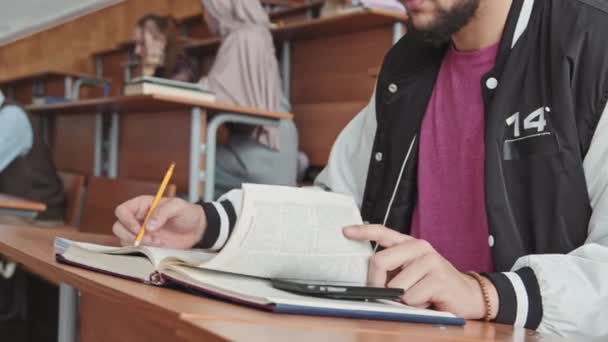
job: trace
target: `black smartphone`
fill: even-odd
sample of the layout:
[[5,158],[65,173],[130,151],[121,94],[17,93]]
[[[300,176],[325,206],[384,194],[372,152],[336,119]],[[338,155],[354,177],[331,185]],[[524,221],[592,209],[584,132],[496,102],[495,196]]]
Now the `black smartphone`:
[[321,284],[317,284],[301,283],[277,279],[271,281],[273,287],[282,290],[302,295],[312,296],[336,299],[359,300],[376,300],[380,299],[391,300],[398,300],[404,293],[404,289],[392,288],[364,287]]

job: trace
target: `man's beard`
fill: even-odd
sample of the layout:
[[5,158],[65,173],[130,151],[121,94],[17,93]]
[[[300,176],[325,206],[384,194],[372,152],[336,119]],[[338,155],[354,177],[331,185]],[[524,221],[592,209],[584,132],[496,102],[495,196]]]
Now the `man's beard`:
[[407,25],[408,33],[416,36],[420,39],[425,41],[435,46],[441,46],[450,41],[452,35],[459,31],[471,21],[479,8],[480,0],[463,0],[449,10],[439,9],[436,17],[429,27],[419,29],[415,27],[411,19],[407,21]]

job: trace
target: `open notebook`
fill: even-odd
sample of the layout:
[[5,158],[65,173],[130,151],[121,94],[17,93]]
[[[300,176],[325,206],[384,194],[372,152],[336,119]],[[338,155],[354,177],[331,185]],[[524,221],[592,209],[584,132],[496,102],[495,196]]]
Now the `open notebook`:
[[464,325],[464,320],[448,313],[414,308],[390,301],[374,301],[366,302],[326,299],[293,294],[273,288],[268,279],[280,279],[335,284],[364,285],[367,277],[367,263],[372,251],[370,243],[350,241],[343,236],[342,227],[362,222],[357,206],[351,198],[336,194],[307,189],[246,184],[243,188],[243,205],[239,219],[227,244],[218,254],[199,250],[184,251],[149,247],[126,247],[120,248],[82,243],[59,238],[55,240],[56,259],[61,262],[154,285],[177,283],[198,291],[267,310],[280,312],[449,324]]

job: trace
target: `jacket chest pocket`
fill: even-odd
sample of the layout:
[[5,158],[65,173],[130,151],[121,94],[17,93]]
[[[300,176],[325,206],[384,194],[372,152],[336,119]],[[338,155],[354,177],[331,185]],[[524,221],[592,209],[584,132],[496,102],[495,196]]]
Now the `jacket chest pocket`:
[[523,137],[504,140],[503,147],[503,160],[519,160],[537,157],[544,157],[558,154],[560,151],[560,144],[555,134],[551,132],[544,132]]
[[519,160],[540,157],[546,157],[559,154],[561,150],[559,141],[557,136],[553,131],[552,126],[547,115],[551,110],[547,107],[542,107],[525,116],[516,113],[509,117],[505,121],[505,132],[503,140],[502,153],[504,161]]

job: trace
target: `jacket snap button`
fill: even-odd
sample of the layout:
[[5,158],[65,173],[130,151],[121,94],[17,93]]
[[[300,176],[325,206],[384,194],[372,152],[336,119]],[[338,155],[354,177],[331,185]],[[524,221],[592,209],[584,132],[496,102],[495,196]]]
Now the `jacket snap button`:
[[494,239],[493,235],[490,235],[488,239],[488,243],[490,247],[494,247],[495,243],[495,239]]
[[497,79],[493,77],[487,79],[486,83],[486,87],[491,90],[493,90],[497,88],[499,83]]
[[398,86],[396,84],[392,83],[393,84],[390,84],[388,88],[389,92],[394,93],[396,93],[398,89]]
[[381,152],[377,152],[375,155],[375,159],[377,162],[381,162],[383,159],[383,154]]

